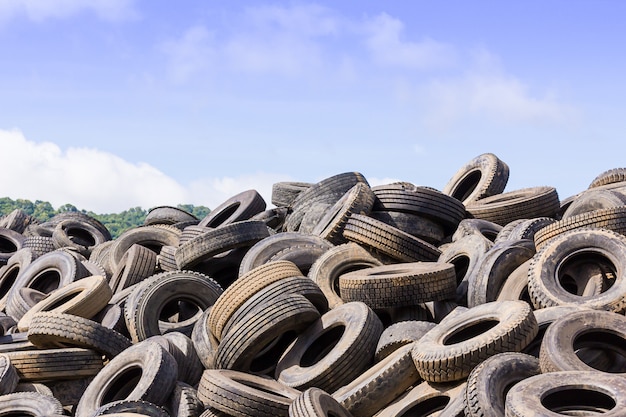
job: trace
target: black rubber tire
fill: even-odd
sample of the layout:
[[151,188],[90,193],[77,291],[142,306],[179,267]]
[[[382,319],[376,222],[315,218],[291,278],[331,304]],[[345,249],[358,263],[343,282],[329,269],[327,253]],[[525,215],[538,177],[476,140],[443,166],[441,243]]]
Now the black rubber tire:
[[218,340],[213,335],[210,330],[208,324],[208,318],[213,305],[205,310],[195,324],[190,337],[193,343],[194,348],[205,369],[215,369],[215,357],[219,344]]
[[151,225],[147,226],[142,226],[129,229],[116,238],[110,250],[109,260],[111,269],[115,270],[125,254],[133,244],[138,244],[146,247],[158,254],[162,246],[178,246],[180,237],[182,233],[180,230],[174,227],[165,225]]
[[222,335],[228,334],[232,328],[241,322],[246,320],[246,316],[255,314],[267,306],[272,304],[276,299],[282,296],[301,295],[311,303],[321,315],[328,311],[328,301],[317,284],[307,277],[302,276],[300,277],[287,277],[273,283],[261,289],[254,294],[243,304],[235,311],[223,327]]
[[333,392],[359,375],[373,363],[376,344],[384,327],[376,315],[366,304],[359,302],[352,302],[341,305],[325,314],[297,336],[295,341],[286,351],[278,363],[275,374],[278,381],[288,386],[300,389],[306,389],[314,386],[329,392]]
[[620,207],[626,205],[626,196],[624,193],[611,189],[607,189],[596,188],[582,192],[575,197],[564,212],[561,218],[565,219],[596,210]]
[[529,305],[522,301],[496,301],[481,305],[447,318],[417,341],[412,352],[414,360],[422,378],[431,382],[447,382],[460,380],[467,377],[473,368],[486,359],[498,353],[510,351],[519,352],[531,342],[538,332],[537,323]]
[[585,227],[593,227],[611,230],[620,234],[626,234],[626,207],[619,207],[615,208],[602,209],[559,220],[542,228],[536,232],[534,237],[535,245],[538,251],[550,240],[566,232]]
[[329,394],[319,388],[313,387],[301,393],[290,405],[288,411],[289,417],[325,417],[329,416],[340,417],[352,417],[351,413]]
[[146,401],[136,400],[118,400],[103,405],[96,410],[90,415],[94,417],[104,415],[123,416],[128,417],[137,415],[153,417],[170,417],[170,414],[165,409],[165,408]]
[[[311,234],[314,228],[333,206],[333,203],[315,202],[309,205],[306,209],[299,226],[297,232],[305,234]],[[338,201],[343,197],[338,197],[337,200]]]
[[43,255],[53,251],[56,249],[53,240],[51,236],[27,236],[23,242],[23,248],[28,248],[32,251],[33,255],[33,259],[37,258]]
[[192,267],[200,262],[205,261],[217,255],[236,248],[247,247],[251,247],[259,241],[270,236],[270,230],[262,221],[255,221],[248,220],[240,222],[231,223],[206,232],[180,245],[175,253],[175,258],[179,269],[184,269]]
[[506,186],[509,176],[509,166],[501,160],[495,155],[491,153],[486,153],[473,158],[457,171],[444,187],[442,192],[453,197],[466,204],[487,197],[502,193]]
[[330,207],[311,231],[311,234],[319,236],[329,241],[334,244],[341,244],[346,242],[343,234],[343,230],[348,219],[352,214],[362,214],[366,215],[370,213],[374,203],[375,196],[369,185],[364,183],[358,183],[349,190],[334,204]]
[[104,361],[102,355],[94,350],[81,348],[56,348],[52,349],[37,349],[9,352],[5,353],[13,365],[21,382],[43,382],[85,378],[86,377],[92,377],[102,370],[104,366]]
[[28,340],[36,346],[40,348],[69,347],[81,347],[96,350],[109,358],[113,358],[130,346],[132,341],[114,330],[105,327],[94,321],[73,315],[54,312],[40,312],[33,315],[28,332]]
[[25,237],[21,234],[13,230],[4,228],[0,228],[0,265],[4,265],[8,262],[9,258],[22,248]]
[[426,217],[410,213],[387,211],[370,211],[369,216],[375,219],[383,222],[434,245],[438,245],[445,239],[445,232],[443,227],[437,222]]
[[34,392],[17,392],[0,396],[0,415],[9,416],[59,416],[64,415],[63,405],[55,398],[47,395]]
[[550,416],[571,415],[600,415],[610,417],[622,416],[626,407],[626,379],[621,376],[589,371],[568,371],[541,374],[524,379],[511,388],[506,397],[506,417]]
[[[139,282],[154,274],[156,269],[158,255],[152,250],[144,246],[137,244],[133,244],[124,254],[112,275],[109,281],[111,289],[115,292],[119,292],[121,290]],[[163,248],[171,248],[174,246],[163,246]]]
[[333,247],[317,258],[309,270],[308,277],[316,283],[327,298],[329,308],[334,308],[346,302],[341,297],[339,285],[339,277],[344,273],[351,272],[360,269],[383,265],[380,261],[374,257],[366,250],[354,242],[351,242]]
[[588,189],[591,189],[604,186],[606,185],[625,182],[626,180],[626,168],[614,168],[605,171],[597,175],[592,181],[588,187]]
[[258,291],[271,284],[284,278],[296,276],[302,276],[301,271],[291,261],[277,261],[264,264],[257,267],[244,274],[231,285],[224,292],[216,301],[212,309],[207,322],[212,334],[219,340],[221,340],[223,328],[235,311],[239,308],[251,297]]
[[560,202],[555,187],[541,186],[536,187],[521,189],[488,197],[471,203],[466,206],[467,210],[473,217],[487,220],[503,226],[515,220],[522,219],[530,219],[540,217],[554,217],[560,208]]
[[18,233],[23,234],[27,227],[32,224],[37,224],[38,220],[28,214],[22,209],[17,208],[5,215],[0,217],[0,228],[10,229]]
[[143,223],[144,225],[163,224],[172,225],[183,222],[196,222],[200,219],[183,209],[171,206],[157,206],[149,209]]
[[470,218],[462,219],[457,228],[451,237],[452,243],[468,235],[472,235],[476,234],[484,237],[491,242],[495,242],[499,233],[503,230],[503,226],[497,224],[487,220]]
[[468,300],[469,278],[475,275],[488,251],[492,248],[493,244],[490,240],[486,239],[482,234],[472,233],[459,238],[445,247],[438,259],[438,262],[453,264],[456,278],[456,289],[454,299],[457,304],[464,306],[468,306]]
[[456,278],[454,264],[439,262],[413,262],[378,266],[345,273],[339,276],[339,286],[342,299],[347,302],[358,301],[363,302],[373,309],[411,306],[430,301],[439,301],[454,298],[456,287]]
[[377,344],[375,355],[375,361],[379,362],[404,345],[410,344],[418,340],[437,325],[433,322],[412,320],[410,321],[403,321],[395,323],[385,328],[382,333]]
[[506,394],[513,385],[527,378],[541,373],[538,359],[527,354],[515,352],[504,352],[488,358],[473,369],[468,378],[465,399],[465,417],[501,417],[505,415],[505,406]]
[[[599,371],[626,377],[626,317],[606,311],[588,310],[583,310],[570,313],[555,320],[546,330],[542,342],[539,356],[542,372],[573,371]],[[588,360],[580,354],[580,350],[586,350],[587,355],[592,352],[597,353],[602,357],[600,361],[595,360]]]
[[153,403],[157,405],[163,405],[174,388],[178,372],[176,362],[172,355],[159,344],[147,341],[133,345],[111,360],[95,377],[86,389],[77,406],[75,412],[75,417],[87,417],[104,404],[119,400],[141,400]]
[[283,294],[258,306],[258,309],[252,311],[233,326],[224,335],[219,345],[215,359],[216,368],[236,370],[250,373],[271,375],[275,369],[279,359],[289,344],[294,340],[296,335],[300,333],[321,316],[316,308],[302,296],[297,294]]
[[527,239],[534,240],[535,233],[539,230],[557,221],[553,218],[545,217],[539,217],[532,219],[520,219],[512,222],[505,226],[495,240],[494,243],[499,243],[502,241],[514,241]]
[[[626,237],[609,230],[594,228],[583,228],[570,231],[549,241],[534,257],[529,269],[529,293],[534,306],[538,308],[567,304],[583,305],[591,308],[623,313],[626,309]],[[585,272],[579,277],[570,275],[567,271],[573,269],[578,273],[586,265],[595,266],[591,270],[594,275],[599,268],[605,281],[611,281],[610,288],[596,295],[588,296],[582,291],[593,277]],[[575,286],[576,294],[567,290],[563,283],[570,283]]]
[[32,251],[28,248],[23,248],[17,252],[8,259],[7,264],[0,267],[0,311],[4,311],[6,306],[6,302],[12,286],[13,286],[17,278],[26,267],[31,263],[34,258]]
[[277,207],[286,207],[290,205],[297,196],[298,194],[314,185],[313,183],[303,182],[284,181],[275,183],[272,185],[271,202],[273,204]]
[[[133,301],[125,304],[125,317],[128,329],[134,343],[144,340],[151,336],[162,334],[171,331],[178,331],[190,337],[194,325],[204,310],[214,304],[223,291],[220,285],[211,278],[203,274],[191,271],[173,271],[159,274],[141,282],[129,296]],[[196,313],[186,315],[183,309],[184,305]],[[164,315],[177,318],[172,321],[168,321]]]
[[17,371],[15,367],[11,362],[10,356],[4,354],[0,354],[0,395],[8,394],[14,392],[15,389],[19,381],[19,377]]
[[254,215],[264,211],[266,207],[266,203],[262,196],[255,190],[250,189],[237,194],[229,198],[214,209],[197,224],[200,226],[217,228],[217,227],[247,220]]
[[166,407],[172,417],[198,417],[204,409],[204,405],[200,400],[197,393],[197,389],[190,385],[178,380],[167,402],[167,406]]
[[533,258],[531,258],[519,266],[512,272],[511,272],[502,286],[496,298],[497,301],[512,300],[522,300],[527,302],[532,305],[528,291],[528,271]]
[[289,405],[301,394],[298,390],[286,386],[271,378],[230,370],[205,370],[198,387],[198,396],[206,407],[212,407],[235,417],[265,417],[288,416]]
[[522,353],[526,353],[537,358],[539,358],[541,344],[547,328],[556,320],[561,317],[573,312],[580,311],[581,307],[573,305],[562,305],[564,306],[549,307],[533,311],[538,325],[538,332],[534,339],[522,350]]
[[413,346],[409,344],[401,347],[393,352],[381,361],[362,373],[356,378],[333,393],[331,395],[356,417],[366,417],[374,415],[416,383],[421,380],[420,376],[411,357],[411,351]]
[[371,188],[377,196],[372,210],[398,211],[410,213],[423,216],[435,221],[442,225],[446,234],[450,234],[454,232],[463,218],[468,217],[463,203],[458,200],[431,187],[416,186],[413,184],[405,182],[400,182],[379,186]]
[[278,207],[274,208],[268,209],[262,212],[258,213],[250,218],[250,220],[255,220],[264,222],[266,225],[268,227],[276,232],[281,232],[289,210],[287,207]]
[[441,252],[434,246],[387,224],[364,215],[353,214],[348,220],[344,229],[344,236],[349,240],[365,246],[376,253],[380,253],[397,261],[404,262],[429,261],[434,261],[440,256]]
[[313,235],[300,232],[281,232],[263,239],[256,243],[247,251],[242,260],[239,267],[239,276],[242,276],[251,270],[261,265],[272,261],[283,260],[287,260],[293,262],[305,275],[316,260],[326,252],[335,246],[332,243],[318,236]]
[[468,280],[467,307],[472,307],[496,300],[504,284],[513,271],[525,262],[531,259],[535,254],[535,249],[533,241],[528,239],[516,241],[504,241],[493,246],[484,256],[481,260],[480,267],[473,271]]
[[464,404],[463,399],[466,388],[466,382],[447,384],[436,384],[425,381],[419,384],[387,406],[376,415],[377,417],[418,416],[463,417],[464,417]]
[[93,247],[106,241],[111,239],[110,234],[103,234],[101,230],[87,222],[68,219],[58,222],[53,232],[52,237],[56,248],[70,247],[76,250],[84,256],[89,257]]

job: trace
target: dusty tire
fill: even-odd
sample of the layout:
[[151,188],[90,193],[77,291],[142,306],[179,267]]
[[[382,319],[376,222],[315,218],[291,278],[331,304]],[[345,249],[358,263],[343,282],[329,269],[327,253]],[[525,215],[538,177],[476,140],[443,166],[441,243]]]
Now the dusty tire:
[[301,393],[291,404],[288,409],[289,417],[323,417],[327,416],[344,417],[350,417],[353,415],[347,410],[336,400],[329,394],[318,388],[312,387]]
[[447,318],[417,341],[412,351],[414,360],[422,378],[432,382],[446,382],[460,380],[468,376],[472,369],[484,360],[498,353],[510,351],[521,351],[536,335],[538,330],[535,318],[529,305],[522,301],[497,301],[484,304],[467,310],[452,317]]
[[453,197],[466,204],[483,198],[502,193],[506,186],[509,176],[509,167],[495,155],[490,153],[485,153],[474,158],[457,171],[444,187],[442,192]]
[[555,372],[533,376],[522,381],[513,386],[506,396],[506,417],[550,416],[567,415],[592,415],[601,414],[607,417],[622,416],[626,405],[626,379],[620,376],[587,371]]
[[201,220],[198,225],[205,227],[213,227],[213,228],[247,220],[256,214],[264,211],[266,207],[266,203],[261,195],[255,190],[246,190],[231,197],[222,203]]
[[0,396],[0,415],[13,416],[18,416],[22,415],[29,416],[57,416],[64,415],[63,405],[55,398],[47,395],[34,392],[18,392]]
[[375,355],[375,361],[379,362],[396,350],[405,345],[410,344],[418,340],[434,327],[435,323],[424,321],[402,321],[393,324],[385,328],[382,333],[377,345]]
[[464,406],[463,399],[466,387],[466,382],[447,384],[435,384],[424,381],[416,386],[383,409],[375,416],[380,417],[392,417],[413,415],[420,416],[464,417]]

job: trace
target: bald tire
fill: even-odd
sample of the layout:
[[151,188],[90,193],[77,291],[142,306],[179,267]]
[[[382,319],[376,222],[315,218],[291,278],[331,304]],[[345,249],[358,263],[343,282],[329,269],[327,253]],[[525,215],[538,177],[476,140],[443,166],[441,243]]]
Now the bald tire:
[[349,217],[344,229],[344,236],[349,240],[368,247],[374,251],[377,252],[401,262],[432,261],[436,260],[441,253],[436,247],[424,241],[387,224],[364,215],[355,214]]
[[527,354],[515,352],[505,352],[493,356],[480,363],[477,367],[473,369],[468,378],[467,389],[465,395],[465,416],[470,417],[504,417],[506,393],[511,386],[527,378],[541,373],[538,359]]
[[328,393],[318,388],[312,387],[301,393],[293,402],[289,407],[289,417],[324,417],[328,416],[343,417],[350,417],[353,415]]
[[495,301],[469,309],[446,319],[417,341],[412,352],[414,361],[423,379],[432,382],[444,382],[457,381],[467,377],[473,368],[486,359],[498,353],[510,351],[519,352],[533,340],[538,331],[537,323],[529,305],[522,301]]
[[131,341],[116,331],[103,326],[97,322],[74,315],[52,312],[40,312],[33,316],[28,333],[28,340],[36,346],[40,348],[69,347],[81,347],[98,351],[107,357],[112,358],[131,346]]
[[235,417],[264,417],[287,416],[290,404],[301,394],[298,390],[286,386],[273,379],[237,371],[225,370],[205,370],[198,386],[198,396],[206,407],[212,407]]
[[212,334],[221,341],[223,328],[235,311],[239,308],[251,297],[258,291],[271,284],[284,278],[303,275],[302,273],[293,262],[287,261],[276,261],[258,266],[242,276],[232,283],[216,301],[209,315],[207,323]]
[[373,309],[397,307],[414,306],[424,302],[451,299],[455,298],[456,288],[456,278],[454,264],[435,262],[414,262],[379,266],[346,273],[339,277],[339,286],[342,297],[346,302],[355,301],[362,301]]
[[626,181],[626,168],[614,168],[603,172],[597,175],[592,181],[588,187],[588,189],[591,189],[611,184],[621,183]]
[[368,215],[373,218],[381,221],[434,245],[440,244],[445,237],[445,232],[443,226],[436,221],[420,215],[409,213],[390,211],[371,211]]
[[[141,281],[154,274],[157,263],[157,254],[148,248],[134,243],[124,254],[110,280],[110,286],[114,293],[131,286]],[[163,246],[168,248],[173,246]]]
[[91,349],[77,348],[56,348],[52,349],[39,349],[23,351],[7,352],[6,354],[14,367],[21,382],[36,381],[42,382],[52,380],[74,379],[95,376],[104,366],[103,358],[101,354]]
[[19,416],[23,415],[30,416],[60,416],[64,415],[63,405],[55,398],[47,395],[34,392],[18,392],[0,396],[0,414],[10,416]]

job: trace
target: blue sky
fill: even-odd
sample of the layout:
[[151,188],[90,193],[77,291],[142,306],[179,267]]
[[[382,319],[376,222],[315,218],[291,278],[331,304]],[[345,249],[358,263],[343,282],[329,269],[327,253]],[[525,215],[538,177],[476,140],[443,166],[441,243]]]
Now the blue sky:
[[492,151],[511,167],[507,191],[543,185],[555,186],[562,199],[585,189],[596,175],[608,169],[625,166],[623,138],[626,127],[626,56],[624,52],[626,3],[617,1],[535,1],[513,2],[479,1],[336,1],[304,2],[164,0],[0,0],[0,147],[5,175],[0,196],[46,200],[57,206],[68,203],[101,213],[121,211],[127,207],[190,203],[213,207],[238,192],[252,188],[259,190],[270,205],[271,185],[279,181],[315,182],[340,172],[359,171],[374,185],[400,179],[441,189],[461,166],[479,154]]

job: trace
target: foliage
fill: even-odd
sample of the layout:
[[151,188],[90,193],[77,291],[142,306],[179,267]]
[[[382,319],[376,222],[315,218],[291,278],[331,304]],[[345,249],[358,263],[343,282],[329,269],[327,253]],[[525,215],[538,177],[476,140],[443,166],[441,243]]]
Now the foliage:
[[[40,222],[45,222],[49,220],[57,214],[65,212],[81,212],[95,218],[105,225],[114,239],[126,230],[142,225],[148,212],[140,207],[130,208],[119,213],[103,214],[97,214],[90,211],[80,210],[71,204],[64,204],[55,210],[52,205],[48,202],[37,200],[33,202],[23,199],[12,200],[7,197],[0,198],[0,216],[6,215],[16,209],[20,209],[36,219]],[[179,204],[177,207],[190,213],[199,219],[205,217],[210,211],[209,207],[201,206],[195,206],[191,204]]]

